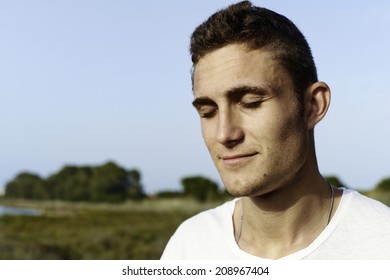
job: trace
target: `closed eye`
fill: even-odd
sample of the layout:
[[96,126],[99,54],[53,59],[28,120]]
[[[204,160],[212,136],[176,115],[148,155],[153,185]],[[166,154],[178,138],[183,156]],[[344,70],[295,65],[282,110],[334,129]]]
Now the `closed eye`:
[[269,91],[267,87],[240,86],[228,90],[227,95],[233,104],[234,103],[245,109],[254,109],[259,108],[261,104],[268,95]]
[[205,118],[210,118],[214,116],[218,108],[215,102],[208,98],[203,97],[195,99],[192,103],[193,105],[197,111],[200,117]]
[[263,101],[256,101],[252,102],[239,102],[239,105],[243,107],[243,108],[250,109],[255,109],[259,107],[260,107],[260,106],[262,102]]
[[197,107],[197,111],[200,117],[205,118],[210,118],[214,116],[217,110],[216,106],[204,105],[198,108]]
[[258,108],[261,104],[263,101],[263,97],[258,95],[259,94],[246,93],[248,94],[243,95],[241,99],[238,103],[238,104],[244,108],[253,109]]

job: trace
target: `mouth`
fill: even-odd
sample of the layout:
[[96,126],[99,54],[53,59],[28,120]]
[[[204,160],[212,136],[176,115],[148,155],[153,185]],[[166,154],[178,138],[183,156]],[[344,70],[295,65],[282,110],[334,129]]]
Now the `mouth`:
[[219,157],[221,158],[225,165],[232,167],[236,166],[241,165],[253,159],[258,153],[256,152],[252,153],[248,153],[242,154],[229,155]]

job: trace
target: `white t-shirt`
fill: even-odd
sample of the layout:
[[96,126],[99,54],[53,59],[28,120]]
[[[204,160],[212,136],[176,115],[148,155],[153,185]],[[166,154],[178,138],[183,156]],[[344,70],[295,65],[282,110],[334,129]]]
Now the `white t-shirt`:
[[[362,195],[355,191],[343,188],[343,194],[339,205],[330,223],[323,231],[308,247],[286,256],[280,259],[308,259],[337,260],[348,259],[352,260],[363,259],[390,259],[390,208],[377,201]],[[235,242],[232,217],[237,198],[216,208],[202,212],[182,223],[169,241],[160,259],[175,259],[210,260],[238,259],[261,260],[261,258],[251,255],[240,249]]]

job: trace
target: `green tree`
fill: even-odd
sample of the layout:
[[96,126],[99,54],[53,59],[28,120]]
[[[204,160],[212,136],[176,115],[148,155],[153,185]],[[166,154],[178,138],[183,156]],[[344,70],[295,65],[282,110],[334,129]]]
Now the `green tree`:
[[5,197],[12,198],[36,199],[40,200],[49,198],[49,195],[46,189],[45,182],[41,177],[35,174],[24,172],[18,175],[10,182],[6,185],[5,192]]
[[377,185],[375,189],[377,190],[384,191],[390,191],[390,178],[384,178],[384,179],[380,181]]
[[45,180],[36,175],[28,173],[20,173],[14,180],[7,184],[6,189],[6,197],[33,199],[52,199],[72,201],[95,201],[114,202],[123,201],[128,198],[135,199],[143,198],[144,196],[141,180],[141,173],[136,169],[128,171],[113,162],[108,162],[102,165],[93,167],[89,166],[65,166],[58,172],[50,176]]
[[325,179],[332,185],[338,188],[346,187],[346,185],[342,182],[341,181],[337,176],[332,175],[330,176],[325,176]]
[[93,174],[92,179],[90,184],[91,200],[94,201],[101,201],[116,202],[123,201],[127,198],[127,194],[129,186],[128,174],[126,170],[120,167],[113,162],[107,162],[106,164],[97,167],[93,169]]
[[65,166],[57,173],[52,175],[47,179],[47,183],[51,199],[55,199],[73,201],[81,201],[90,200],[90,195],[89,186],[92,176],[92,168],[88,167],[69,166]]
[[127,189],[128,197],[132,199],[140,199],[145,197],[145,195],[141,181],[141,174],[138,170],[134,169],[129,171],[128,172],[128,182]]
[[207,178],[200,176],[195,176],[191,177],[186,177],[181,180],[185,196],[193,197],[199,201],[204,202],[208,200],[212,200],[219,197],[219,191],[218,184]]

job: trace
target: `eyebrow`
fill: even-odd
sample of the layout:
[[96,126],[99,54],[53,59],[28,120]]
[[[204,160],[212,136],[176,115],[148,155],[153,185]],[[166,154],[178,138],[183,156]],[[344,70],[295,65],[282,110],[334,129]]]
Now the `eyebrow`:
[[234,87],[226,92],[226,95],[228,99],[234,102],[239,102],[242,98],[245,95],[249,93],[260,96],[266,96],[269,92],[269,91],[266,87],[256,86],[249,86],[246,85],[242,86]]
[[202,108],[200,107],[210,105],[212,106],[216,106],[216,103],[214,101],[207,97],[198,97],[200,98],[196,98],[192,103],[193,106],[197,109]]
[[[261,96],[265,96],[269,93],[269,89],[265,87],[257,86],[252,86],[242,85],[244,86],[239,86],[229,89],[225,94],[228,100],[235,102],[239,102],[242,98],[244,95],[249,93]],[[210,105],[215,106],[216,104],[213,100],[208,97],[200,97],[195,99],[192,103],[192,104],[195,108],[199,108],[202,106],[206,105]]]

